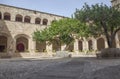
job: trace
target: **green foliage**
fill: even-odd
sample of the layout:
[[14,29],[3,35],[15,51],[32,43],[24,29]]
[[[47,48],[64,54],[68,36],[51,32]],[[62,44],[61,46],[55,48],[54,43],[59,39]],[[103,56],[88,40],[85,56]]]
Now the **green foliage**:
[[86,4],[85,4],[82,9],[78,10],[80,9],[76,9],[76,12],[74,14],[74,18],[77,19],[82,22],[86,23],[86,22],[88,23],[90,28],[89,27],[89,32],[86,32],[91,34],[89,35],[97,36],[97,37],[101,35],[105,35],[107,39],[108,43],[109,44],[107,45],[111,47],[113,42],[115,38],[116,33],[120,30],[120,10],[119,12],[118,8],[114,7],[109,7],[103,4],[98,5],[100,4],[98,4],[90,6]]
[[88,30],[87,31],[88,26],[87,28],[86,24],[80,22],[80,21],[73,19],[67,18],[63,18],[65,19],[62,19],[58,21],[54,21],[51,25],[52,26],[41,31],[37,30],[35,31],[33,37],[36,41],[41,41],[39,42],[46,41],[52,41],[50,42],[57,40],[59,40],[61,43],[66,44],[68,45],[74,41],[74,37],[75,35],[79,37],[80,36],[88,36],[87,32]]

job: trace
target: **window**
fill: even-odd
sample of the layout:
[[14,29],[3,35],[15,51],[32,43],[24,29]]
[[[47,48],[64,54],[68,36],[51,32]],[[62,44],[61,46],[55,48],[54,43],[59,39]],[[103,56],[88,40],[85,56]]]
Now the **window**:
[[29,16],[25,16],[24,21],[24,22],[29,23],[30,23],[31,18]]
[[43,25],[47,25],[48,21],[47,19],[43,19]]
[[22,15],[18,14],[17,13],[16,18],[15,20],[19,22],[22,22],[22,17],[23,19]]
[[6,13],[8,12],[4,13],[4,20],[10,20],[11,18],[10,13]]
[[36,18],[35,20],[35,24],[40,24],[41,20],[40,18]]

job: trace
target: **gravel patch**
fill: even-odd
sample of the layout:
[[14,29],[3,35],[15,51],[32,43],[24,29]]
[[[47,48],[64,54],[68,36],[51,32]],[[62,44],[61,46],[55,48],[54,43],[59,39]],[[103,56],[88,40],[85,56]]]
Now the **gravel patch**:
[[62,59],[56,59],[40,60],[41,59],[35,60],[31,59],[9,60],[0,60],[0,79],[119,79],[120,77],[120,59],[102,59],[102,60],[94,58],[64,58]]

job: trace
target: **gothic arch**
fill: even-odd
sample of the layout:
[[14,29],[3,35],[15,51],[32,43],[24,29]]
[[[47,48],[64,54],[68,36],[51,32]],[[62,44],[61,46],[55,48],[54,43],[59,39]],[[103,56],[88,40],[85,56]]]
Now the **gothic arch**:
[[14,37],[16,40],[16,50],[19,52],[26,52],[24,51],[28,50],[29,43],[29,39],[30,37],[28,35],[24,34],[19,34]]

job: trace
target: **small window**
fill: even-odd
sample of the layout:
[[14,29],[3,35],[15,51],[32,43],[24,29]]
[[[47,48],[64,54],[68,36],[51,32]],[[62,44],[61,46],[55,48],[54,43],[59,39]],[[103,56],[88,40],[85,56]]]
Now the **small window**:
[[24,21],[24,22],[29,23],[30,23],[31,18],[29,16],[25,16]]
[[35,20],[35,24],[40,24],[41,20],[40,18],[36,18]]
[[11,18],[10,13],[6,13],[8,12],[4,13],[4,20],[10,20]]
[[15,20],[19,22],[22,22],[22,17],[23,19],[22,15],[17,14],[16,17],[16,19]]
[[48,21],[47,19],[43,19],[43,25],[47,25]]

